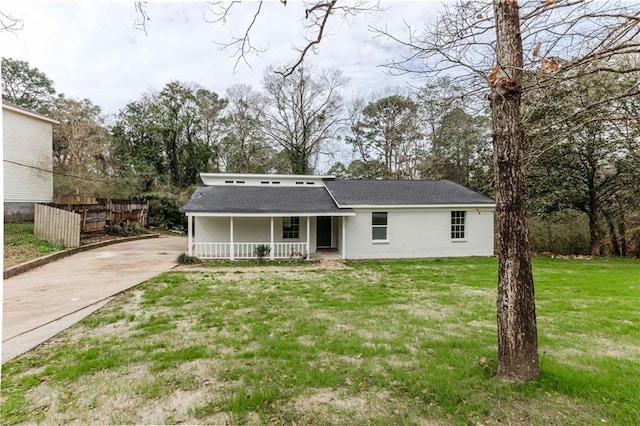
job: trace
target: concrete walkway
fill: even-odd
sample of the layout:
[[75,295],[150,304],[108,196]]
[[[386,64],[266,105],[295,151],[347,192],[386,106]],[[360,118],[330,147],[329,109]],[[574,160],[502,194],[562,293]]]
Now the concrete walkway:
[[116,244],[76,254],[3,281],[2,363],[39,345],[106,304],[115,295],[174,267],[177,256],[186,251],[187,242],[185,237],[164,237]]

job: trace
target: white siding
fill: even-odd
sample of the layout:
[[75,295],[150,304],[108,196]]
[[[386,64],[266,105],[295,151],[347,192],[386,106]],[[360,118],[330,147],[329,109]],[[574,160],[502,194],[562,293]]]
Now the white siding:
[[[245,242],[270,243],[270,217],[236,217],[234,220],[234,242]],[[205,242],[218,242],[223,243],[230,242],[230,217],[202,217],[196,216],[194,230],[194,242],[202,243]],[[299,239],[290,239],[284,240],[282,237],[282,217],[274,217],[274,242],[306,242],[307,224],[306,226],[307,217],[300,217]],[[316,250],[315,222],[314,218],[311,218],[310,229],[310,252],[314,253]]]
[[[3,108],[3,115],[2,122],[3,126],[4,186],[4,202],[51,202],[53,193],[52,156],[52,124],[48,122]],[[25,165],[31,167],[27,167],[15,164],[13,162]],[[48,171],[37,170],[32,167],[43,169]]]
[[[465,241],[451,241],[451,209],[381,209],[356,209],[356,217],[346,217],[346,258],[351,259],[401,258],[469,256],[485,256],[492,255],[494,251],[493,237],[494,214],[492,209],[454,209],[466,211]],[[373,211],[388,211],[387,243],[372,242],[371,215]]]

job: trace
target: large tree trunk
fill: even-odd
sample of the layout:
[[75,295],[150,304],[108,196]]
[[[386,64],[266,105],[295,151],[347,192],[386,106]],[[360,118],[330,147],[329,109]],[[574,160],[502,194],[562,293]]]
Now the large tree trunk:
[[520,112],[522,89],[523,50],[522,46],[518,5],[515,0],[494,0],[497,37],[497,68],[490,79],[491,87],[490,100],[493,119],[493,135],[499,270],[498,275],[497,321],[498,325],[498,379],[518,382],[533,379],[539,375],[535,303],[526,208],[526,190],[524,166],[524,134]]
[[612,250],[612,254],[615,256],[621,255],[621,251],[616,233],[616,228],[614,223],[611,217],[612,216],[605,211],[604,210],[603,214],[606,220],[609,230],[611,240]]

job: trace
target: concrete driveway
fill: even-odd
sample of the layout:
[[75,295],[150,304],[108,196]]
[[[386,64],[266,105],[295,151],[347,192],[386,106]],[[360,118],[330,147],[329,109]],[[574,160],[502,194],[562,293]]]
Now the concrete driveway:
[[183,237],[163,237],[116,244],[76,254],[3,281],[3,295],[2,362],[9,360],[39,345],[106,304],[117,294],[174,267],[177,256],[187,250],[187,240]]

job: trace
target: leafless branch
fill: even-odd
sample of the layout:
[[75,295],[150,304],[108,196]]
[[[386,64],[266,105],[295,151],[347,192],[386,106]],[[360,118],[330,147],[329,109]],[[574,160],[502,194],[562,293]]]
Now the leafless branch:
[[308,53],[316,48],[326,35],[326,28],[329,18],[336,19],[342,18],[343,24],[356,15],[379,12],[383,10],[377,1],[363,0],[350,1],[346,5],[338,4],[338,0],[329,0],[327,1],[318,1],[314,3],[305,3],[306,7],[305,12],[305,28],[307,32],[316,35],[307,38],[307,43],[299,51],[298,59],[290,66],[276,72],[284,77],[290,76],[303,62]]
[[206,23],[219,23],[226,24],[228,18],[232,13],[232,8],[242,2],[238,1],[225,2],[221,1],[213,1],[208,3],[208,7],[209,11],[214,17],[211,19],[204,18]]
[[[250,22],[241,36],[235,36],[231,34],[232,41],[223,43],[216,43],[221,50],[232,48],[235,49],[231,56],[236,57],[236,61],[233,68],[234,73],[242,60],[250,69],[251,67],[247,59],[247,55],[264,53],[269,47],[256,47],[251,40],[251,33],[262,10],[263,1],[259,1],[255,11]],[[205,21],[211,23],[221,23],[226,24],[234,6],[240,3],[240,1],[234,1],[227,3],[217,1],[209,3],[209,12],[213,15],[213,19],[207,19],[205,16]]]
[[[342,3],[337,0],[317,0],[304,3],[304,29],[307,34],[306,42],[301,48],[297,49],[299,53],[297,58],[291,65],[279,70],[273,71],[283,77],[290,76],[297,68],[301,66],[306,56],[317,48],[320,43],[327,35],[327,24],[330,19],[346,22],[352,17],[361,14],[371,13],[382,10],[376,0],[358,0]],[[251,68],[247,57],[251,54],[257,54],[264,53],[268,48],[256,47],[251,40],[251,33],[262,11],[262,1],[260,1],[250,21],[240,36],[232,36],[231,42],[217,43],[221,49],[233,48],[232,56],[236,58],[234,71],[241,61]],[[225,2],[221,1],[208,2],[211,19],[205,18],[205,22],[226,24],[234,8],[240,1]],[[287,6],[287,0],[279,0],[282,5]]]
[[325,27],[333,8],[337,2],[337,0],[332,0],[326,3],[319,3],[310,8],[305,11],[305,18],[308,19],[310,15],[313,16],[317,11],[321,16],[320,24],[319,24],[317,37],[306,45],[302,51],[297,61],[291,66],[282,71],[277,71],[275,72],[286,78],[292,74],[300,65],[303,61],[308,51],[321,42],[324,33]]
[[[522,39],[525,53],[524,71],[540,72],[544,61],[560,65],[539,82],[550,85],[588,73],[602,71],[626,73],[630,69],[620,66],[616,58],[640,54],[640,12],[637,7],[619,0],[571,0],[551,2],[535,0],[523,1],[521,8]],[[495,65],[493,61],[495,48],[494,20],[491,2],[471,0],[445,5],[436,23],[419,32],[408,27],[404,34],[392,34],[385,28],[371,28],[377,37],[384,37],[407,48],[411,52],[404,57],[386,64],[391,73],[399,74],[408,73],[432,77],[450,73],[468,89],[469,93],[478,93],[478,89],[489,90],[486,82],[489,72]]]
[[137,17],[133,24],[134,28],[143,31],[147,36],[147,27],[146,29],[147,22],[152,21],[146,11],[147,1],[144,2],[134,2],[134,6]]
[[10,14],[5,13],[0,11],[0,32],[5,31],[10,33],[14,33],[23,29],[24,28],[24,24],[23,20],[15,17]]

